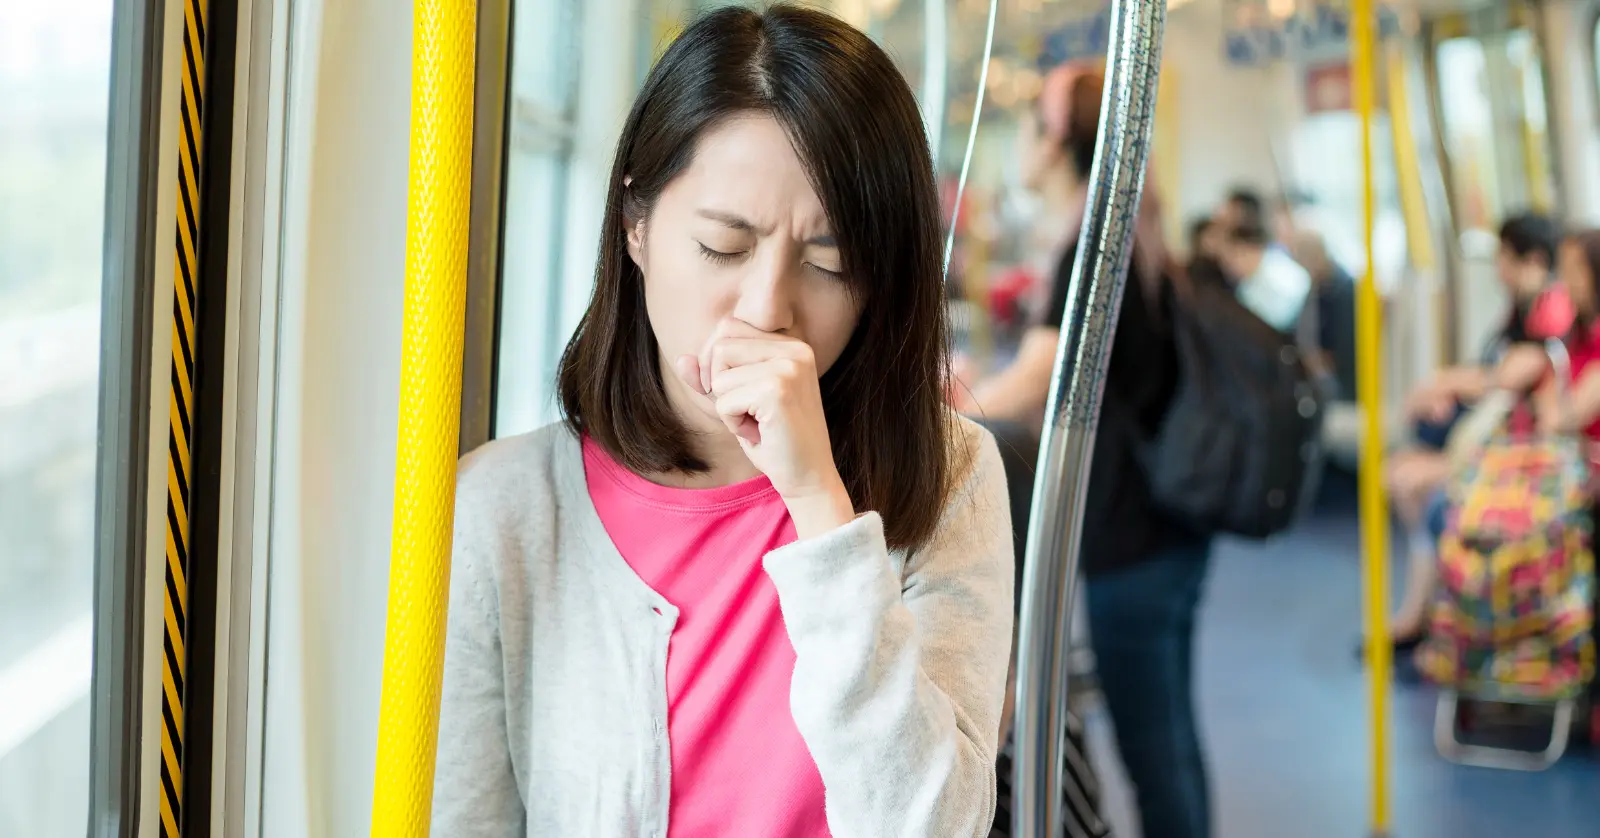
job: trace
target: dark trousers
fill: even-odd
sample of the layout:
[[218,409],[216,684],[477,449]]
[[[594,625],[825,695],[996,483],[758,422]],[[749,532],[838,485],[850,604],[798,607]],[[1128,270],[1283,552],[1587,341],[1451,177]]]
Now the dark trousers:
[[1209,562],[1208,541],[1170,550],[1122,570],[1087,579],[1087,601],[1092,642],[1100,686],[1114,726],[1118,747],[1136,796],[1144,838],[1209,838],[1211,830],[1208,784],[1194,707],[1194,651],[1196,615]]
[[[1100,687],[1115,729],[1119,749],[1138,803],[1145,838],[1210,838],[1209,790],[1194,708],[1194,646],[1196,617],[1209,562],[1210,540],[1198,540],[1119,571],[1086,579],[1089,626]],[[1039,441],[1032,429],[1007,423],[984,422],[998,443],[1010,494],[1017,567],[1017,602],[1020,611],[1021,577]],[[1069,816],[1068,835],[1074,835],[1073,826],[1098,821],[1098,800],[1094,798],[1084,810],[1094,815],[1079,822]],[[1097,788],[1091,769],[1085,764],[1080,785]],[[1067,781],[1065,812],[1076,812]],[[1009,792],[1009,776],[1000,785]]]

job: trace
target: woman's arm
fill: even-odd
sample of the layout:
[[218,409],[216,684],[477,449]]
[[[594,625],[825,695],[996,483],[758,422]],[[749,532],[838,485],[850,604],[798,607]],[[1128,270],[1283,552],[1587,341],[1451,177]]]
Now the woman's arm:
[[462,465],[458,482],[446,648],[439,725],[431,835],[455,838],[521,838],[526,828],[524,804],[515,776],[508,735],[498,587],[494,574],[495,558],[488,524],[479,510],[492,507],[488,478],[473,480],[470,456]]
[[1539,392],[1537,404],[1542,426],[1547,430],[1565,433],[1578,433],[1600,419],[1600,366],[1591,365],[1580,373],[1577,381],[1571,385],[1567,409],[1563,411],[1556,388],[1547,385]]
[[974,450],[968,476],[954,494],[933,541],[901,562],[886,549],[881,519],[873,512],[829,533],[773,551],[765,559],[797,657],[791,690],[792,713],[824,780],[828,823],[835,838],[979,838],[990,833],[995,807],[995,759],[1012,629],[1013,551],[1003,469],[994,439],[963,421],[963,435]]
[[1509,349],[1501,359],[1493,375],[1497,387],[1516,393],[1524,393],[1532,391],[1550,373],[1550,364],[1549,357],[1544,347],[1534,344],[1518,344]]
[[1028,329],[1024,334],[1013,362],[1004,370],[974,386],[969,394],[958,390],[956,408],[966,414],[991,419],[1018,422],[1035,422],[1045,409],[1048,399],[1060,331],[1053,327],[1037,326]]
[[1474,402],[1481,398],[1491,386],[1491,377],[1489,372],[1480,366],[1468,365],[1445,369],[1439,373],[1434,386],[1448,396],[1452,402]]

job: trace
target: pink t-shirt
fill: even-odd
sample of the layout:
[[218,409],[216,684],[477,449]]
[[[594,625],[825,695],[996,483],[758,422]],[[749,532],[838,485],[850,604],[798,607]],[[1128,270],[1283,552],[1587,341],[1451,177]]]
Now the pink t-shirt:
[[[1573,386],[1600,358],[1600,328],[1584,327],[1574,330],[1574,335],[1566,342],[1569,358],[1571,379]],[[1591,443],[1600,442],[1600,419],[1596,419],[1584,431]],[[1591,457],[1600,452],[1592,452]]]
[[786,631],[775,588],[761,565],[766,553],[795,541],[795,530],[784,504],[766,477],[710,490],[677,489],[654,484],[623,468],[587,437],[583,447],[588,491],[603,524],[622,557],[642,580],[681,611],[670,641],[667,661],[668,725],[672,777],[668,837],[673,838],[732,838],[738,836],[809,838],[828,836],[822,779],[790,711],[789,694],[796,655]]

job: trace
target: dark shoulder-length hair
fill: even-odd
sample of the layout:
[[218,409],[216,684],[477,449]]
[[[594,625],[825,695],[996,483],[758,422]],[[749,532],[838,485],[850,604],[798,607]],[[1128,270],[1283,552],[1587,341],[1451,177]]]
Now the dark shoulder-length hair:
[[730,6],[702,16],[679,35],[651,71],[624,125],[613,164],[591,303],[561,359],[558,387],[566,424],[577,433],[586,434],[635,473],[700,472],[706,469],[663,389],[657,345],[647,316],[642,274],[626,252],[626,229],[649,214],[668,183],[686,169],[704,132],[737,114],[766,113],[783,126],[806,169],[838,243],[844,275],[863,303],[863,314],[841,357],[822,378],[822,395],[836,464],[857,509],[880,512],[891,548],[920,546],[932,535],[967,451],[957,449],[955,420],[944,404],[947,346],[939,200],[924,126],[913,94],[885,52],[862,33],[826,13],[780,4],[761,12]]
[[[1600,293],[1600,229],[1590,229],[1576,232],[1567,236],[1566,241],[1580,252],[1589,274],[1589,282],[1596,287],[1591,290],[1591,294]],[[1579,312],[1575,318],[1572,338],[1580,342],[1587,342],[1594,339],[1597,327],[1595,312]]]

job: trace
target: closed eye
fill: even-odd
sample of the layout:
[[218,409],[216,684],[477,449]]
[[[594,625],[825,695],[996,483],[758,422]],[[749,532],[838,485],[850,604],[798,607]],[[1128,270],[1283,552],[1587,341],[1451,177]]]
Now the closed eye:
[[842,280],[844,276],[842,271],[836,271],[828,269],[812,263],[808,263],[808,266],[829,278],[837,280]]
[[727,252],[719,251],[711,248],[702,243],[697,242],[702,256],[712,262],[718,264],[725,264],[736,260],[739,256],[743,255],[743,251]]

